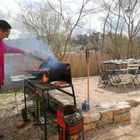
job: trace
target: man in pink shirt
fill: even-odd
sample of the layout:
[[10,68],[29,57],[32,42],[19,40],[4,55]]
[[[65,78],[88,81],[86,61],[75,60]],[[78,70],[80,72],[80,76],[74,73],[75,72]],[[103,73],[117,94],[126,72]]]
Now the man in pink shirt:
[[[4,20],[0,20],[0,89],[3,84],[4,78],[4,53],[18,53],[25,54],[27,53],[23,50],[7,45],[3,40],[3,39],[8,38],[9,34],[10,34],[11,26],[8,22]],[[4,138],[4,136],[1,132],[0,134],[0,139],[3,138]]]
[[0,20],[0,88],[3,84],[4,78],[4,53],[18,53],[25,54],[27,53],[23,50],[7,45],[3,40],[3,39],[8,38],[9,34],[10,34],[11,26],[8,22],[4,20]]

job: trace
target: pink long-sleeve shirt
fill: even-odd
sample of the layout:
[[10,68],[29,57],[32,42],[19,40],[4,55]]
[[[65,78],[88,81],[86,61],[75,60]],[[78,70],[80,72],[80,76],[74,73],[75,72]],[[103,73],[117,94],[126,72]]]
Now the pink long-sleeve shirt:
[[7,45],[4,41],[0,40],[0,88],[2,84],[3,86],[4,76],[4,53],[18,53],[25,54],[25,51],[14,47],[12,46]]

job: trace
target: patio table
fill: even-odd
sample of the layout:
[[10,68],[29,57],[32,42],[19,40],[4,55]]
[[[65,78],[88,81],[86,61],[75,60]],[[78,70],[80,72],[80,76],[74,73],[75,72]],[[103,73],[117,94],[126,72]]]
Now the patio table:
[[[119,60],[115,59],[116,60],[112,60],[100,61],[101,65],[103,65],[103,66],[101,70],[100,78],[98,86],[99,85],[103,82],[103,83],[105,86],[106,87],[108,85],[114,86],[114,83],[117,83],[121,81],[121,80],[120,74],[125,74],[125,73],[127,70],[127,65],[131,63],[135,63],[133,64],[137,63],[140,64],[140,60],[130,59],[123,60]],[[138,80],[138,73],[134,80],[133,81],[132,83],[134,83],[134,81],[138,81],[136,82],[140,83]]]

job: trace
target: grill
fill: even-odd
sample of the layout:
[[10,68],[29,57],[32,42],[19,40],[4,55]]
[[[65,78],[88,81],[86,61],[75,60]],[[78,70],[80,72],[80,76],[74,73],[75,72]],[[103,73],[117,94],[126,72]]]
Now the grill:
[[[71,75],[70,64],[68,63],[62,63],[58,62],[53,65],[51,65],[46,61],[47,62],[43,62],[40,66],[39,69],[31,70],[27,71],[31,74],[35,76],[35,78],[29,79],[25,79],[24,82],[24,97],[25,105],[24,116],[24,120],[27,121],[28,119],[28,111],[27,98],[26,100],[27,95],[31,96],[33,100],[37,100],[36,109],[36,117],[38,121],[39,125],[40,123],[39,121],[42,116],[44,119],[44,123],[43,123],[45,135],[45,140],[48,140],[47,127],[48,126],[47,121],[47,113],[46,113],[49,109],[49,107],[51,107],[49,103],[49,98],[51,94],[50,90],[58,91],[60,91],[56,93],[59,94],[59,92],[61,92],[73,98],[73,104],[76,108],[76,103],[75,94],[72,82]],[[48,78],[47,79],[45,82],[41,80],[44,75]],[[41,106],[42,113],[40,113],[40,108]],[[69,88],[72,90],[67,90],[67,88]],[[42,124],[41,125],[42,127]]]
[[35,79],[39,79],[37,80],[41,79],[44,74],[48,77],[48,82],[51,83],[53,81],[65,81],[65,82],[70,84],[72,83],[71,76],[70,64],[68,63],[61,63],[59,62],[52,66],[47,65],[47,62],[43,62],[39,67],[39,69],[32,70],[26,71],[28,72],[34,76],[37,78]]

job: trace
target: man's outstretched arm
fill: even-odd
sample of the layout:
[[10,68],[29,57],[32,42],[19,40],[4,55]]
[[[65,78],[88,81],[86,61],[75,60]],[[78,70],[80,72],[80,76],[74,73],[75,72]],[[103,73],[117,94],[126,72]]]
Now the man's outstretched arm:
[[26,52],[24,50],[17,48],[14,47],[9,45],[4,42],[3,41],[4,51],[6,53],[17,53],[26,54]]

